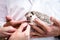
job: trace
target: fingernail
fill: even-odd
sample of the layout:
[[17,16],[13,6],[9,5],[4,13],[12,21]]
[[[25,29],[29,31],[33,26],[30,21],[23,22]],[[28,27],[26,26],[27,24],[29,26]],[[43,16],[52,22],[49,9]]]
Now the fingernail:
[[29,25],[33,26],[34,24],[33,23],[29,23]]
[[50,20],[53,21],[53,17],[50,17]]
[[25,27],[29,24],[27,23],[22,24],[26,26],[23,27]]
[[34,21],[37,21],[38,18],[35,18]]

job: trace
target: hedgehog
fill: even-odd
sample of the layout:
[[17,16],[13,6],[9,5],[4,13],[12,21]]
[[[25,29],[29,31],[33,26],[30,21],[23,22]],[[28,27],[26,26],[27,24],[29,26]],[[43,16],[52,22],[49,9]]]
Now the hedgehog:
[[[30,21],[29,23],[31,23],[35,25],[37,25],[34,21],[35,18],[38,18],[49,25],[53,23],[50,21],[50,17],[48,15],[35,11],[30,11],[25,14],[26,19]],[[34,29],[32,28],[31,28],[32,30]]]

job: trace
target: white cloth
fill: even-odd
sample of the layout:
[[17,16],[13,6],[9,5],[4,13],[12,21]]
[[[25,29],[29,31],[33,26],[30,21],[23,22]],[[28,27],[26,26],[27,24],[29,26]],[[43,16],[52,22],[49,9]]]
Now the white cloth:
[[6,8],[7,4],[6,6],[6,0],[0,0],[0,23],[5,21],[5,17],[7,14],[7,6]]
[[[0,0],[0,22],[2,22],[0,23],[5,22],[5,16],[8,15],[9,15],[15,19],[13,20],[22,20],[20,19],[24,18],[25,13],[29,11],[40,11],[38,12],[44,13],[50,16],[53,16],[59,19],[60,17],[60,0]],[[52,37],[48,37],[50,38],[41,38],[37,39],[39,38],[35,39],[31,39],[34,40],[45,40],[43,39],[48,40],[54,40],[54,38]],[[16,17],[14,16],[17,15]],[[16,13],[18,14],[15,14]]]
[[31,6],[31,3],[30,5],[29,0],[8,0],[7,7],[8,11],[8,15],[12,16],[15,20],[18,20],[24,17],[25,13],[29,11]]

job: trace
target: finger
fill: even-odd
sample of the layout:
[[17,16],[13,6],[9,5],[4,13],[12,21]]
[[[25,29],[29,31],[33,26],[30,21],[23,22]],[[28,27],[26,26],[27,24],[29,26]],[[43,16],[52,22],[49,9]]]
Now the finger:
[[46,33],[40,28],[34,25],[31,25],[32,28],[36,30],[34,31],[38,31],[37,32],[43,35],[44,34]]
[[39,36],[33,36],[30,38],[42,38]]
[[46,25],[45,22],[41,21],[41,20],[37,18],[33,21],[46,32],[50,32],[50,28],[47,23]]
[[30,35],[30,25],[27,25],[27,27],[25,31],[24,31],[26,34],[27,35],[31,36]]
[[12,33],[3,32],[4,35],[8,36],[12,35]]
[[13,25],[18,25],[19,23],[19,25],[24,22],[27,22],[27,20],[20,20],[18,21],[12,21],[10,22],[12,26]]
[[3,32],[6,32],[11,33],[17,30],[11,26],[7,27],[2,28]]
[[24,28],[29,24],[26,23],[22,23],[18,29],[19,32],[22,32]]
[[27,27],[25,31],[24,32],[25,34],[28,38],[28,40],[30,39],[30,25],[27,25]]
[[55,25],[60,26],[60,21],[53,17],[50,17],[50,19]]
[[30,38],[42,38],[46,36],[44,36],[33,36]]
[[13,19],[9,16],[6,16],[6,21],[8,22],[12,20]]
[[30,35],[33,36],[42,36],[42,35],[36,32],[31,32]]
[[9,33],[13,33],[17,30],[15,29],[11,29],[13,30],[5,31]]
[[36,32],[31,32],[30,34],[31,38],[40,38],[45,36],[43,35],[42,35]]
[[8,37],[12,35],[14,33],[10,33],[4,32],[2,34],[3,37]]

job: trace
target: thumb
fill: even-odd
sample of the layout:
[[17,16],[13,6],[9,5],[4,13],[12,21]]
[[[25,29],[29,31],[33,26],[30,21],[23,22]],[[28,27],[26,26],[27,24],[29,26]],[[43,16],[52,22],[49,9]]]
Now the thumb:
[[28,25],[25,31],[25,32],[28,36],[30,33],[30,25]]
[[28,38],[28,40],[30,39],[30,26],[29,24],[24,32]]
[[19,32],[22,32],[24,28],[29,24],[26,23],[22,23],[18,29]]
[[6,21],[8,22],[12,20],[13,19],[9,16],[6,16]]
[[55,25],[59,26],[60,25],[60,21],[57,19],[53,17],[50,17],[50,19]]

